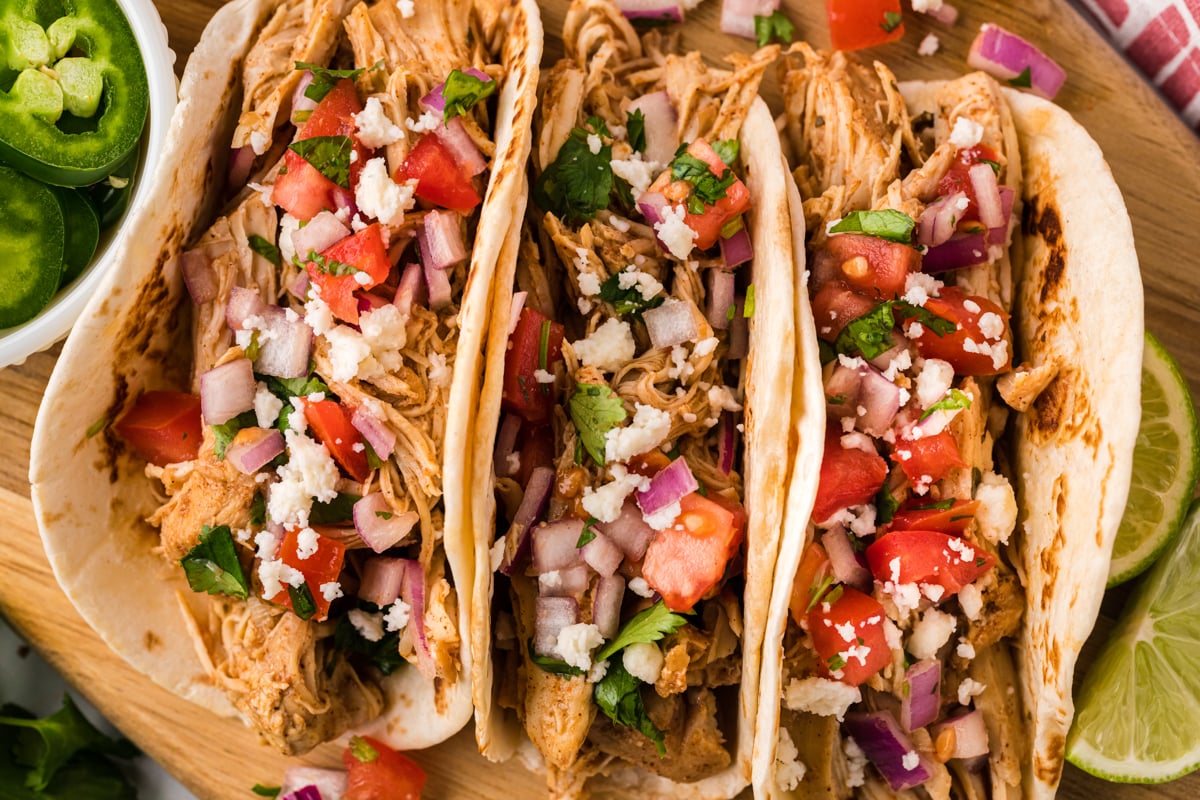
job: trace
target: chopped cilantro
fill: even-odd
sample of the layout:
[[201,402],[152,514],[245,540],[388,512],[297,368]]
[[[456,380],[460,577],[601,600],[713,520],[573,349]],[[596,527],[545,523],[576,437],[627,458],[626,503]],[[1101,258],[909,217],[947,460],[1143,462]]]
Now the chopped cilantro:
[[732,322],[736,314],[737,310],[737,304],[735,303],[730,305],[726,311],[725,317],[727,321]]
[[369,469],[373,470],[377,470],[382,468],[384,461],[379,456],[369,442],[363,440],[364,452],[368,465]]
[[828,574],[819,582],[809,587],[809,602],[805,609],[805,613],[812,610],[821,601],[832,586],[835,580],[832,574]]
[[448,123],[451,118],[464,114],[480,101],[494,93],[497,87],[496,81],[490,79],[484,80],[462,71],[452,69],[445,82],[442,93],[445,101],[444,110],[444,121]]
[[646,148],[645,121],[643,112],[639,109],[628,113],[626,126],[630,146],[636,151],[644,153]]
[[221,424],[211,426],[214,434],[214,453],[219,461],[224,460],[226,449],[241,428],[256,426],[257,422],[256,414],[252,411],[247,411]]
[[878,492],[874,501],[876,508],[876,515],[877,523],[881,524],[892,521],[896,512],[899,507],[899,502],[889,490],[887,480]]
[[706,205],[712,205],[726,196],[727,190],[737,180],[732,171],[726,168],[721,176],[715,175],[707,163],[686,152],[686,144],[680,147],[671,165],[671,176],[674,181],[685,181],[691,184],[693,188],[686,202],[688,212],[694,214],[703,214]]
[[929,510],[948,510],[953,507],[955,500],[952,498],[919,506],[912,507],[910,510],[916,511]]
[[759,47],[765,47],[773,39],[790,43],[793,39],[795,28],[794,24],[781,12],[777,10],[768,16],[755,15],[754,21],[755,36]]
[[732,139],[728,140],[719,141],[713,145],[713,149],[724,164],[731,167],[733,163],[737,158],[740,150],[740,146],[737,140]]
[[315,601],[307,583],[302,583],[299,587],[288,585],[287,590],[291,603],[293,612],[302,620],[310,620],[317,611]]
[[267,786],[260,784],[255,784],[250,791],[259,796],[273,798],[277,797],[281,791],[281,787],[277,786]]
[[822,339],[818,341],[819,360],[823,367],[835,360],[837,356],[837,352],[831,344]]
[[583,446],[596,464],[603,466],[605,462],[605,438],[608,431],[626,419],[627,413],[620,398],[616,396],[608,386],[604,385],[580,383],[569,400],[569,413]]
[[266,259],[276,267],[281,266],[281,253],[279,248],[260,235],[254,234],[248,235],[248,244],[253,251]]
[[1019,75],[1007,81],[1010,86],[1020,88],[1031,88],[1032,84],[1031,69],[1028,65]]
[[627,671],[621,660],[614,660],[610,665],[603,679],[595,685],[594,696],[598,706],[613,722],[637,730],[652,740],[661,757],[666,753],[663,732],[657,729],[647,714],[641,695],[642,682]]
[[355,266],[321,255],[314,251],[310,251],[306,259],[315,264],[319,272],[335,276],[340,276],[353,275],[361,271]]
[[586,521],[576,544],[577,549],[582,548],[595,539],[597,535],[592,526],[599,521],[596,517],[589,517]]
[[902,212],[891,209],[875,211],[853,211],[829,229],[830,233],[856,232],[899,243],[911,245],[915,222],[912,218]]
[[594,657],[594,661],[605,661],[630,644],[655,642],[672,633],[688,621],[683,615],[670,611],[661,600],[656,604],[634,616],[621,628],[616,637],[597,652]]
[[260,491],[256,491],[249,511],[249,520],[252,525],[264,525],[266,521],[266,502],[264,494]]
[[596,153],[592,152],[588,139],[591,135],[610,136],[604,121],[597,117],[590,117],[586,128],[574,128],[560,149],[556,158],[537,179],[533,191],[534,202],[544,211],[552,212],[569,224],[577,224],[591,220],[597,212],[608,207],[614,187],[614,179],[611,167],[612,145],[601,144]]
[[885,32],[890,33],[900,26],[902,19],[901,13],[893,11],[884,12],[884,20],[880,25]]
[[229,526],[225,525],[214,527],[204,525],[198,543],[179,561],[183,567],[190,587],[193,591],[227,595],[241,599],[247,599],[249,590],[248,583],[237,554]]
[[619,315],[631,314],[639,315],[646,310],[660,306],[664,301],[664,296],[660,294],[653,296],[647,301],[643,296],[639,288],[636,284],[626,289],[620,289],[619,274],[614,274],[609,277],[601,284],[599,296],[605,302],[613,306],[615,312]]
[[245,357],[252,361],[257,360],[261,348],[258,330],[252,330],[250,340],[243,352]]
[[922,307],[916,306],[906,301],[890,301],[900,312],[905,318],[914,318],[925,327],[931,330],[939,337],[952,333],[956,330],[955,323],[942,317],[936,315]]
[[353,143],[349,136],[336,135],[334,136],[316,136],[294,142],[289,148],[303,158],[326,178],[344,189],[350,189],[350,168]]
[[362,498],[356,494],[345,492],[339,492],[335,498],[327,503],[313,502],[310,514],[310,525],[325,525],[336,524],[353,519],[353,505]]
[[297,396],[305,397],[315,393],[324,393],[329,399],[330,389],[317,375],[307,377],[291,378],[278,378],[271,376],[266,378],[267,387],[276,395],[285,400]]
[[375,515],[380,518],[386,520],[391,520],[394,516],[394,512],[384,511],[374,511]]
[[348,749],[352,756],[360,763],[370,763],[376,761],[379,757],[379,753],[365,738],[358,736],[353,736],[350,741]]
[[[362,637],[347,616],[343,615],[338,621],[334,631],[334,645],[338,650],[364,658],[384,675],[388,675],[407,664],[406,660],[398,654],[400,632],[396,631],[389,632],[377,642],[372,642]],[[371,610],[377,610],[373,605]]]
[[548,369],[548,364],[549,342],[551,330],[551,323],[548,319],[542,321],[540,327],[539,354],[539,369],[544,371]]
[[532,640],[528,644],[529,656],[532,662],[541,669],[552,674],[567,676],[577,676],[586,674],[583,670],[566,663],[565,661],[547,656],[539,655],[534,651]]
[[314,78],[303,94],[309,99],[318,103],[343,79],[355,79],[366,69],[335,70],[326,68],[312,63],[297,61],[294,69],[310,71]]
[[985,163],[989,165],[997,176],[999,175],[1001,170],[1001,166],[999,162],[993,160],[981,158],[978,159],[978,163]]
[[895,324],[892,302],[884,302],[868,313],[851,321],[841,332],[835,342],[834,347],[838,353],[849,355],[859,351],[865,359],[870,360],[878,357],[894,346],[892,335]]
[[86,437],[90,439],[99,433],[107,427],[110,421],[107,416],[102,416],[94,422],[87,428],[85,433]]
[[920,420],[924,420],[935,412],[941,410],[969,409],[971,406],[971,400],[970,395],[958,389],[951,389],[948,395],[931,404],[921,415]]
[[743,317],[749,319],[753,317],[755,310],[755,286],[751,283],[747,288],[743,309]]

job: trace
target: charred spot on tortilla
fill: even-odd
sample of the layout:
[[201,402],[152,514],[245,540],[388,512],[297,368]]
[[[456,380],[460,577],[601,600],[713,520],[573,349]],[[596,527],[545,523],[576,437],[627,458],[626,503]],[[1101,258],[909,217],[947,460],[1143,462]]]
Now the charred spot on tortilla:
[[1073,376],[1069,370],[1062,370],[1040,393],[1027,414],[1027,419],[1031,432],[1045,438],[1053,437],[1063,426],[1070,410]]
[[1037,236],[1044,242],[1047,250],[1045,268],[1042,274],[1039,295],[1040,303],[1045,304],[1062,285],[1066,267],[1066,257],[1061,218],[1053,204],[1041,197],[1036,197],[1025,205],[1022,223],[1023,232],[1028,236]]

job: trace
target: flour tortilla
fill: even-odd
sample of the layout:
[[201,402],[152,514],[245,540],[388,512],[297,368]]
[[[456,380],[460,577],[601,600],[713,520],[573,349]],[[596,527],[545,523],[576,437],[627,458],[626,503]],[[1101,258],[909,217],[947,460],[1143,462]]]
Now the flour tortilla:
[[[1014,332],[1018,357],[1035,364],[1057,359],[1062,370],[1026,414],[1015,415],[1009,439],[1019,511],[1016,564],[1027,595],[1025,619],[1016,641],[1025,727],[1030,732],[1031,754],[1023,766],[1025,795],[1034,800],[1053,797],[1062,774],[1065,739],[1073,715],[1072,682],[1077,656],[1094,624],[1105,587],[1112,546],[1127,497],[1140,412],[1140,376],[1144,328],[1141,279],[1130,224],[1123,199],[1097,144],[1065,110],[1036,96],[1004,88],[1020,141],[1025,222],[1014,231]],[[763,653],[763,696],[778,698],[781,687],[768,684],[782,674],[782,637],[787,621],[791,585],[804,548],[817,477],[812,474],[812,492],[790,497]],[[753,783],[758,798],[787,796],[775,786],[774,774],[779,712],[778,699],[759,705]],[[910,82],[899,86],[914,115],[933,110],[940,83]],[[811,455],[802,448],[806,439],[823,441],[823,413],[805,413],[795,471],[802,472]],[[821,372],[811,367],[799,371],[797,382],[810,388],[796,394],[814,398],[821,392]],[[801,321],[808,308],[807,292],[796,296]],[[796,247],[798,271],[803,272],[804,248]],[[815,349],[816,335],[800,334]]]
[[[738,700],[736,740],[728,742],[735,752],[732,765],[723,772],[695,783],[676,783],[636,768],[621,768],[586,782],[591,797],[690,798],[709,800],[733,797],[748,784],[760,672],[760,657],[771,591],[771,576],[778,547],[789,474],[788,440],[797,434],[789,424],[794,364],[793,291],[794,240],[788,231],[787,174],[773,121],[763,101],[755,100],[740,133],[740,152],[753,207],[747,218],[754,249],[753,275],[756,303],[750,326],[750,354],[746,361],[745,478],[744,497],[748,514],[746,584],[744,597],[743,672]],[[477,739],[483,754],[496,762],[533,750],[516,715],[494,704],[490,604],[495,584],[489,567],[495,515],[492,464],[500,400],[514,274],[508,261],[497,274],[484,386],[474,444],[472,483],[477,489],[471,508],[476,533],[476,573],[472,646],[477,655],[473,677]],[[518,244],[518,232],[512,232],[507,246],[515,250]]]
[[[230,141],[240,109],[241,63],[278,1],[238,0],[222,8],[209,23],[186,68],[162,163],[160,183],[131,225],[138,233],[124,241],[116,269],[76,323],[45,393],[33,436],[30,474],[33,500],[44,546],[59,583],[85,619],[114,651],[158,684],[222,716],[238,716],[222,691],[212,683],[179,607],[195,600],[182,573],[157,554],[158,532],[143,520],[161,503],[140,459],[131,455],[108,427],[91,438],[84,432],[93,422],[116,419],[143,390],[187,386],[191,360],[191,324],[181,275],[172,260],[216,214]],[[482,207],[469,278],[460,311],[461,328],[447,424],[445,455],[445,551],[459,594],[458,624],[465,641],[471,616],[469,587],[474,579],[471,535],[466,508],[466,444],[471,437],[492,275],[503,258],[501,247],[512,209],[525,204],[524,166],[527,159],[542,40],[540,17],[535,0],[508,0],[503,9],[508,19],[503,55],[506,78],[499,97],[494,166]],[[426,748],[451,736],[471,718],[471,647],[464,641],[461,672],[443,715],[434,711],[433,686],[414,669],[403,669],[384,680],[385,713],[362,730],[402,749]]]

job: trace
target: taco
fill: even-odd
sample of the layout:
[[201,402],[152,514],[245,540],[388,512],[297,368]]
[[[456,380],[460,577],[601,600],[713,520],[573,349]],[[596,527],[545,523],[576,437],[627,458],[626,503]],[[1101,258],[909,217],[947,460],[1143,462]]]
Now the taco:
[[762,689],[753,777],[758,796],[805,798],[889,797],[976,798],[1052,797],[1061,775],[1075,661],[1100,608],[1112,543],[1127,493],[1138,420],[1143,314],[1137,262],[1125,205],[1097,146],[1066,112],[1045,100],[1004,88],[980,72],[946,82],[899,84],[882,63],[866,66],[841,53],[820,54],[800,44],[785,76],[785,132],[794,157],[796,230],[807,230],[808,289],[800,298],[798,415],[804,428],[795,472],[810,474],[808,488],[790,497],[764,648]]
[[537,7],[522,0],[437,3],[341,0],[246,0],[226,6],[212,19],[185,72],[161,180],[121,258],[124,265],[74,330],[48,388],[33,443],[31,482],[46,552],[67,595],[114,650],[158,683],[223,715],[239,714],[274,747],[298,755],[353,728],[404,749],[430,746],[457,731],[470,717],[472,537],[467,520],[467,449],[481,375],[489,295],[510,215],[525,204],[524,176],[542,37]]
[[472,483],[497,490],[477,497],[476,676],[477,733],[482,752],[493,760],[519,753],[547,775],[550,796],[724,797],[734,796],[748,783],[761,639],[782,515],[789,417],[792,365],[792,257],[782,156],[772,121],[756,90],[778,48],[728,58],[728,68],[709,67],[697,53],[677,54],[674,37],[657,30],[640,37],[612,2],[580,0],[568,9],[563,37],[566,55],[549,73],[543,93],[531,195],[537,207],[518,247],[515,275],[498,275]]

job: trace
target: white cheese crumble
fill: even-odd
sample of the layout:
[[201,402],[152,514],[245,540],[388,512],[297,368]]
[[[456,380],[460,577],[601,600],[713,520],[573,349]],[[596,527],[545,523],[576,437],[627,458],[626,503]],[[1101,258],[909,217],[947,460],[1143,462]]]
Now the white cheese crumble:
[[572,344],[572,348],[582,364],[607,372],[613,372],[632,359],[636,351],[636,345],[629,324],[615,318],[610,318],[589,336]]
[[277,554],[281,538],[279,534],[273,533],[267,530],[263,530],[254,536],[254,541],[256,548],[256,557],[261,560],[266,561],[275,559]]
[[960,116],[955,121],[949,140],[957,149],[965,149],[973,147],[981,141],[984,131],[983,125],[965,117]]
[[593,684],[598,683],[604,678],[607,673],[609,661],[600,661],[592,664],[587,676],[587,682]]
[[604,642],[604,638],[600,633],[596,625],[585,623],[577,623],[565,627],[559,632],[555,649],[565,663],[587,672],[591,666],[591,652]]
[[265,383],[258,382],[254,402],[254,410],[258,427],[267,428],[273,427],[283,406],[282,401],[269,391]]
[[316,531],[309,527],[304,527],[297,533],[297,557],[301,560],[306,560],[317,553],[319,548],[319,536]]
[[858,687],[820,677],[809,677],[802,679],[792,679],[784,691],[784,703],[789,710],[807,712],[823,716],[833,716],[842,721],[846,713],[852,705],[862,701],[861,691]]
[[720,341],[714,336],[703,339],[696,343],[693,349],[693,355],[700,357],[705,357],[714,352]]
[[447,388],[451,385],[453,377],[453,372],[447,362],[448,356],[440,353],[429,353],[429,359],[428,378],[432,384]]
[[980,502],[975,518],[978,524],[980,534],[988,541],[994,543],[1007,544],[1016,523],[1018,511],[1012,486],[1005,478],[990,471],[983,473],[974,498]]
[[686,211],[683,205],[673,207],[668,205],[661,209],[661,221],[654,224],[654,228],[659,239],[668,252],[678,259],[685,259],[693,249],[696,232],[684,222],[686,215]]
[[943,5],[943,0],[912,0],[912,7],[915,12],[920,13],[931,13],[940,10]]
[[[829,519],[822,522],[822,527],[831,527],[835,525],[841,525],[860,538],[876,533],[876,507],[872,504],[863,504],[842,509],[832,515]],[[898,558],[892,560],[891,564],[893,581],[898,581]],[[867,452],[876,453],[873,447]]]
[[347,612],[347,617],[354,628],[366,641],[377,642],[384,637],[383,614],[366,612],[361,609],[353,609]]
[[657,645],[653,643],[642,642],[630,645],[623,651],[622,662],[626,670],[633,676],[645,683],[653,684],[657,681],[664,663],[664,658],[661,651]]
[[402,367],[403,359],[401,351],[407,343],[406,326],[406,319],[395,305],[385,304],[375,309],[361,313],[359,321],[362,337],[379,367],[389,372],[394,372]]
[[319,590],[326,601],[331,603],[335,600],[344,596],[340,582],[334,581],[330,581],[320,585]]
[[338,325],[325,334],[329,347],[329,358],[331,369],[330,379],[339,382],[348,382],[357,377],[359,364],[371,355],[371,347],[360,333],[345,325]]
[[906,649],[919,660],[934,658],[953,633],[957,624],[956,620],[952,615],[933,608],[926,610],[919,620],[914,626],[907,643]]
[[978,325],[981,333],[989,339],[1000,339],[1003,335],[1005,328],[1003,319],[997,314],[989,311],[983,314],[978,321]]
[[963,680],[959,685],[957,691],[957,698],[960,704],[964,706],[968,705],[973,697],[980,695],[986,690],[986,685],[968,677]]
[[706,394],[710,405],[714,410],[721,411],[738,411],[742,409],[742,405],[738,403],[731,389],[726,386],[721,385],[711,387]]
[[408,624],[411,618],[411,606],[402,599],[396,599],[386,612],[383,619],[386,629],[391,632],[399,631],[405,628]]
[[775,780],[781,791],[788,792],[793,791],[803,779],[807,771],[807,767],[799,758],[799,752],[785,727],[779,727],[775,759],[776,763],[775,774]]
[[264,133],[260,131],[253,131],[250,135],[250,143],[252,150],[256,156],[262,156],[267,150],[270,143],[270,138]]
[[977,586],[972,583],[962,587],[958,593],[959,604],[963,612],[967,619],[973,621],[978,619],[982,610],[983,603],[981,593]]
[[847,770],[846,785],[851,788],[865,785],[865,769],[868,762],[867,757],[852,737],[845,737],[842,748],[847,760]]
[[975,657],[976,653],[975,649],[971,643],[965,638],[960,638],[955,651],[956,655],[964,659],[971,659]]
[[936,34],[931,32],[926,35],[919,44],[917,51],[918,55],[927,57],[936,54],[940,48],[940,41]]
[[593,155],[599,154],[599,153],[603,146],[602,140],[600,136],[594,133],[588,135],[587,140],[588,148]]
[[[385,157],[369,159],[359,174],[359,179],[355,192],[355,199],[360,211],[367,216],[375,218],[385,225],[400,225],[403,221],[405,212],[412,209],[414,205],[414,193],[417,184],[417,180],[410,180],[401,185],[394,182],[388,173]],[[356,278],[361,275],[369,282],[371,276],[361,271],[356,274]]]
[[[314,295],[305,302],[305,311],[304,322],[318,335],[325,335],[336,326],[331,309],[321,298]],[[314,284],[310,289],[316,289]]]
[[375,149],[387,146],[405,137],[403,129],[390,120],[378,97],[369,97],[364,106],[363,110],[353,116],[358,140],[368,148]]
[[644,514],[643,519],[653,529],[659,531],[665,530],[671,527],[675,522],[681,512],[681,506],[678,501],[667,506],[652,514]]
[[918,401],[923,408],[927,408],[942,399],[951,388],[954,376],[954,368],[949,362],[939,359],[931,358],[925,360],[924,366],[916,379],[916,392]]
[[631,265],[618,274],[618,287],[624,291],[636,287],[643,300],[648,301],[661,292],[664,288],[661,282],[649,274],[641,271],[635,265]]
[[400,12],[402,18],[408,19],[413,17],[415,14],[415,9],[414,0],[397,0],[397,7]]
[[555,378],[553,374],[543,369],[536,369],[534,372],[534,377],[537,382],[541,384],[549,384],[554,383]]
[[284,585],[298,587],[305,582],[304,575],[300,571],[289,566],[280,560],[270,560],[259,563],[258,575],[263,587],[263,597],[270,600],[284,590]]
[[407,119],[405,124],[407,128],[415,133],[423,133],[435,130],[443,124],[441,115],[431,111],[425,111],[419,118],[415,120],[411,118]]
[[598,277],[594,273],[581,271],[578,276],[578,285],[581,292],[585,297],[590,297],[599,294],[601,287],[601,282]]
[[646,193],[655,175],[662,167],[656,162],[643,160],[641,153],[635,151],[627,160],[614,159],[610,162],[613,174],[630,184],[635,199]]
[[902,767],[906,770],[910,771],[916,769],[920,762],[919,755],[914,751],[908,751],[903,756],[901,760]]
[[605,435],[605,454],[606,462],[625,463],[635,456],[645,453],[662,443],[667,437],[671,428],[671,417],[669,413],[653,406],[636,403],[634,417],[628,426],[611,428]]
[[600,522],[607,523],[616,520],[619,516],[626,497],[635,490],[643,490],[649,486],[649,479],[635,473],[629,473],[625,467],[619,464],[615,464],[609,467],[614,479],[598,488],[585,487],[582,502],[583,508]]
[[635,577],[629,581],[627,588],[632,592],[637,595],[644,598],[649,598],[654,596],[655,590],[651,588],[643,577]]
[[[277,472],[279,480],[270,486],[267,510],[270,519],[285,525],[307,525],[312,503],[314,498],[322,502],[331,502],[337,495],[338,469],[325,447],[297,430],[292,429],[284,432],[289,459]],[[293,424],[303,420],[303,415],[294,412],[288,420]]]

